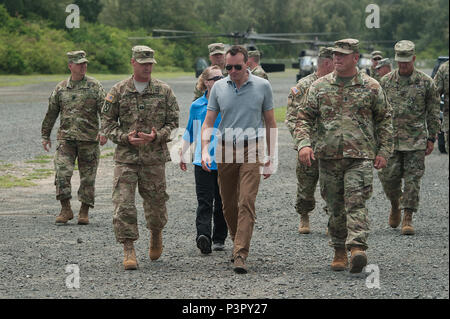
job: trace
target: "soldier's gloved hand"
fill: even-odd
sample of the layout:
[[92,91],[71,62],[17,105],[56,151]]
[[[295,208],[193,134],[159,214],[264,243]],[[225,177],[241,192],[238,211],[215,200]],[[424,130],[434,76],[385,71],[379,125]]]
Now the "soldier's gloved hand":
[[51,141],[49,140],[43,140],[42,143],[43,147],[45,151],[49,152],[49,151],[51,147]]
[[311,147],[305,146],[307,147],[303,147],[299,152],[299,159],[303,164],[308,166],[309,168],[312,164],[311,160],[315,160],[314,153]]
[[145,144],[151,142],[152,142],[156,139],[157,133],[156,129],[153,126],[152,131],[150,134],[148,134],[141,132],[138,133],[138,136],[144,140],[145,140]]
[[385,158],[381,156],[376,156],[374,163],[374,168],[378,170],[379,169],[385,168],[387,166],[387,162]]
[[136,146],[145,145],[143,144],[149,143],[142,138],[140,137],[135,137],[136,133],[136,131],[134,130],[128,133],[128,140],[131,145]]

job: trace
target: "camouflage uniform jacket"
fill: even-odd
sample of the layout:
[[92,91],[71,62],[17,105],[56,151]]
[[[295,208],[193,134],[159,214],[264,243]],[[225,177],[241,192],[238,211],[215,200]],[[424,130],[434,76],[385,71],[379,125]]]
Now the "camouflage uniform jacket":
[[[296,86],[291,88],[290,93],[288,97],[288,102],[287,106],[285,123],[288,128],[290,132],[292,137],[294,138],[295,148],[297,151],[298,144],[297,146],[298,140],[294,134],[295,129],[297,120],[297,116],[300,108],[300,104],[306,99],[308,89],[312,83],[318,79],[317,73],[312,73],[298,81]],[[315,131],[312,138],[312,147],[314,147],[314,141],[316,140]]]
[[380,81],[380,77],[377,71],[377,69],[371,67],[370,70],[370,76],[379,82]]
[[[117,144],[114,157],[115,161],[120,163],[148,165],[154,163],[164,163],[170,160],[170,155],[166,143],[170,141],[170,135],[172,130],[178,127],[179,123],[179,107],[172,89],[165,83],[152,77],[149,84],[140,95],[134,85],[133,76],[114,85],[106,97],[102,111],[102,127],[106,136]],[[157,132],[157,136],[155,140],[145,145],[139,146],[134,146],[129,143],[128,138],[128,133],[134,130],[150,134],[153,126]]]
[[311,85],[306,100],[301,105],[295,132],[299,140],[298,149],[311,145],[311,138],[316,120],[318,125],[316,146],[314,150],[317,158],[328,159],[357,158],[362,159],[374,159],[377,155],[388,159],[393,151],[393,139],[391,109],[380,85],[363,71],[359,71],[347,85],[337,83],[337,74],[333,72],[320,78]]
[[251,71],[251,72],[253,75],[258,76],[267,80],[269,80],[267,75],[263,68],[259,65],[252,70]]
[[435,75],[434,79],[438,93],[441,95],[444,94],[444,105],[443,109],[445,130],[448,131],[449,129],[449,61],[447,61],[441,65],[438,71]]
[[414,69],[413,73],[409,76],[407,81],[402,81],[397,69],[383,76],[381,83],[393,111],[394,143],[394,149],[400,151],[425,150],[427,145],[427,137],[435,137],[439,130],[439,97],[433,80],[426,74],[418,70]]
[[46,140],[50,140],[51,131],[59,114],[60,116],[60,126],[57,135],[57,140],[95,141],[99,132],[99,126],[100,122],[99,118],[105,95],[105,92],[101,84],[95,79],[86,75],[84,79],[77,83],[72,82],[71,77],[58,84],[50,96],[49,101],[48,110],[43,121],[41,131],[42,139]]

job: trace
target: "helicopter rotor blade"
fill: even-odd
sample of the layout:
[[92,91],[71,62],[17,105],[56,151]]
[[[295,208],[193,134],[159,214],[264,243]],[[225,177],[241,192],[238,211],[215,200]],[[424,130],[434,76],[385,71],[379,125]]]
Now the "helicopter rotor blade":
[[197,33],[193,31],[171,30],[167,29],[153,29],[152,32],[159,32],[164,33],[162,32],[169,33],[186,33],[190,34]]
[[335,32],[317,32],[315,33],[258,33],[258,35],[265,36],[314,36],[325,35],[329,35],[338,34]]

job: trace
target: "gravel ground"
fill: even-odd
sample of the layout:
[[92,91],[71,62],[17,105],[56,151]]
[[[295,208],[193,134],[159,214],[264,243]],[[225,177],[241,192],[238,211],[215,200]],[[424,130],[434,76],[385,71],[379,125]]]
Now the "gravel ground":
[[[216,299],[254,298],[289,299],[306,298],[373,299],[396,298],[449,298],[449,202],[448,157],[435,150],[426,160],[426,172],[422,181],[420,210],[415,216],[416,236],[402,237],[398,229],[390,229],[387,223],[389,207],[376,173],[374,179],[374,193],[368,203],[371,225],[368,255],[370,267],[360,274],[331,271],[330,265],[334,253],[325,234],[327,219],[322,209],[324,205],[317,190],[318,206],[311,217],[312,234],[300,235],[297,231],[299,218],[294,209],[296,190],[295,164],[297,159],[287,129],[280,124],[279,137],[279,165],[277,173],[261,183],[257,201],[257,218],[248,261],[249,274],[239,276],[233,272],[229,260],[232,244],[228,238],[225,251],[213,253],[207,256],[201,255],[195,244],[195,215],[196,203],[193,170],[190,166],[187,172],[182,172],[175,163],[169,163],[166,167],[169,220],[164,231],[164,250],[160,260],[152,261],[148,258],[149,233],[145,228],[141,198],[137,196],[138,219],[141,238],[135,243],[140,270],[127,272],[122,269],[123,248],[115,242],[112,226],[112,210],[111,195],[113,164],[111,156],[102,159],[98,172],[96,206],[90,213],[90,226],[78,226],[74,220],[63,226],[55,226],[54,220],[59,211],[58,203],[54,199],[53,177],[39,180],[37,187],[0,189],[0,298],[85,298]],[[55,84],[49,83],[15,88],[0,88],[0,121],[1,151],[0,160],[20,166],[25,159],[42,154],[39,137],[40,125],[46,109],[46,100]],[[168,80],[179,100],[182,112],[181,127],[185,126],[194,79],[186,77]],[[284,105],[287,93],[295,78],[290,75],[277,74],[271,77],[277,105]],[[80,275],[79,288],[69,289],[65,283],[71,273],[66,273],[67,265],[77,265]],[[78,211],[80,204],[76,200],[76,193],[79,183],[78,173],[74,172],[72,209]],[[107,89],[115,82],[104,82]]]

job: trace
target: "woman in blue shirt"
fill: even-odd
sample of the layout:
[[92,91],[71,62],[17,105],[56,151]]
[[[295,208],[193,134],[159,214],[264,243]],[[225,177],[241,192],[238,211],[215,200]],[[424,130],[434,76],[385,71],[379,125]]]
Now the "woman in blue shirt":
[[[210,146],[210,155],[212,160],[210,172],[203,170],[201,163],[201,128],[206,115],[209,94],[215,82],[223,78],[221,69],[217,66],[212,66],[205,69],[198,79],[197,86],[198,90],[205,91],[204,95],[193,102],[190,108],[188,123],[183,136],[183,143],[180,152],[180,167],[183,172],[187,170],[186,161],[186,152],[190,147],[191,144],[195,142],[194,160],[193,161],[198,205],[196,213],[196,226],[197,230],[196,243],[202,254],[207,254],[211,253],[211,243],[214,250],[223,250],[225,241],[227,234],[227,227],[222,210],[222,204],[217,181],[217,165],[215,161],[215,151],[217,144],[217,138],[214,136],[221,119],[219,114],[214,125],[214,131],[212,135]],[[212,232],[212,219],[214,223]]]

